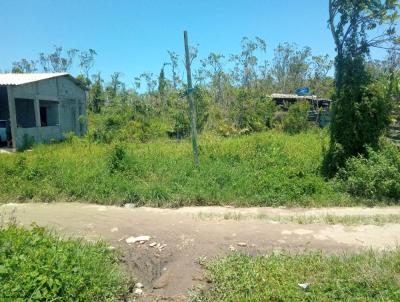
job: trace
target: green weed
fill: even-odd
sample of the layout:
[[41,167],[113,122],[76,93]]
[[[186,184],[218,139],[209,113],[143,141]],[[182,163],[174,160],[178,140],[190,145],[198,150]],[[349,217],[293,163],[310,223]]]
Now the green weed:
[[0,175],[2,182],[0,189],[0,200],[43,201],[62,200],[82,200],[104,204],[123,204],[131,201],[136,203],[158,206],[209,205],[260,206],[307,206],[352,205],[366,202],[352,198],[340,188],[337,182],[325,180],[319,173],[323,155],[321,145],[326,145],[328,141],[326,132],[316,129],[306,132],[292,135],[273,130],[266,132],[243,136],[224,138],[208,133],[202,134],[199,139],[200,151],[200,168],[195,168],[192,161],[191,144],[189,139],[179,141],[162,139],[147,143],[129,143],[112,146],[102,143],[94,143],[89,139],[76,138],[71,142],[35,146],[31,152],[18,153],[14,156],[0,155]]
[[82,240],[62,239],[40,227],[34,225],[30,231],[13,225],[8,225],[0,228],[0,301],[7,301],[120,301],[128,291],[126,276],[122,273],[118,264],[118,260],[114,252],[108,250],[107,245],[103,243],[88,243]]
[[[400,271],[400,251],[396,250],[391,252],[375,253],[371,251],[361,252],[357,254],[328,256],[318,252],[303,254],[275,253],[267,256],[252,257],[242,254],[236,253],[224,258],[216,258],[204,263],[207,272],[207,277],[211,284],[209,288],[191,293],[191,302],[226,301],[247,301],[251,302],[272,301],[400,301],[399,275]],[[305,290],[297,284],[305,284],[309,284]]]

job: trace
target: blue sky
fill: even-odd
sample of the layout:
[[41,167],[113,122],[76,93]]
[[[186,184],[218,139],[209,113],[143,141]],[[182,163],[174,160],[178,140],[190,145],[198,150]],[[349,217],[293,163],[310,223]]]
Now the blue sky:
[[[217,52],[227,55],[239,52],[241,37],[246,36],[253,39],[256,35],[267,41],[267,59],[271,59],[275,47],[281,42],[293,42],[301,46],[310,46],[314,54],[328,54],[333,58],[335,53],[332,38],[327,26],[328,0],[244,0],[240,1],[230,0],[168,0],[124,0],[62,0],[0,0],[0,70],[10,69],[12,62],[24,58],[30,59],[37,58],[39,53],[52,51],[54,45],[70,48],[84,49],[93,48],[98,54],[92,73],[99,71],[107,79],[112,72],[117,71],[124,73],[123,80],[129,83],[136,76],[145,71],[158,74],[162,63],[168,60],[167,49],[183,54],[183,30],[188,29],[190,44],[199,44],[199,57],[203,58],[210,52]],[[71,73],[77,74],[78,70],[74,68]],[[382,57],[383,53],[377,53],[377,57]]]

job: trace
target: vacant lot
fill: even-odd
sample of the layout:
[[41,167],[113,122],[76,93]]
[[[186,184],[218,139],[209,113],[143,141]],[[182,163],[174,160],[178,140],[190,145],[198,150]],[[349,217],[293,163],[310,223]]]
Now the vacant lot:
[[203,135],[200,139],[200,168],[194,168],[192,163],[191,146],[188,140],[183,141],[163,140],[145,144],[112,145],[91,143],[86,139],[78,139],[58,144],[37,146],[31,151],[14,155],[0,154],[0,175],[2,182],[0,189],[0,198],[4,200],[29,200],[50,201],[63,199],[80,200],[105,204],[135,203],[139,205],[164,206],[205,205],[219,205],[223,204],[268,206],[289,205],[316,206],[354,204],[358,202],[336,188],[336,184],[321,177],[319,172],[323,155],[322,150],[327,143],[327,134],[323,131],[316,130],[296,135],[290,135],[275,131],[230,138],[222,138],[210,135]]

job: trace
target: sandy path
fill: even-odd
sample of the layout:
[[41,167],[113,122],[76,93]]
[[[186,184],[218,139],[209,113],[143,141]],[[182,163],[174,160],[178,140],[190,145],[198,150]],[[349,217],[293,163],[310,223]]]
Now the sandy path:
[[[367,248],[379,249],[396,247],[400,242],[400,224],[347,226],[339,225],[280,223],[258,219],[227,220],[221,219],[199,219],[199,213],[210,213],[220,215],[233,212],[248,215],[264,214],[272,216],[309,215],[314,216],[330,214],[335,215],[373,215],[400,214],[400,207],[372,208],[332,208],[310,209],[256,208],[245,208],[203,207],[171,209],[137,208],[125,208],[74,203],[39,204],[5,204],[0,207],[0,213],[7,218],[13,210],[18,222],[28,226],[34,222],[74,236],[83,236],[89,239],[104,239],[113,246],[122,248],[126,265],[145,286],[145,292],[150,302],[156,297],[171,297],[177,299],[184,296],[187,289],[202,281],[202,272],[197,262],[198,257],[207,257],[229,253],[233,249],[254,254],[262,254],[275,249],[287,249],[299,251],[317,249],[332,253]],[[148,235],[152,237],[150,241],[143,244],[137,243],[129,245],[125,242],[126,237]],[[153,242],[167,245],[164,249],[148,246]],[[237,244],[244,243],[242,247]]]

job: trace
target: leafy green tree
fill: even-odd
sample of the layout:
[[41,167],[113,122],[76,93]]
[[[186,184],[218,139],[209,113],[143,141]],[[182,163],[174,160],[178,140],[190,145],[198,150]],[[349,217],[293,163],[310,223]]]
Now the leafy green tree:
[[161,99],[161,103],[164,104],[165,102],[165,98],[167,91],[167,87],[168,83],[166,79],[164,69],[166,64],[164,63],[161,68],[158,80],[158,92]]
[[395,27],[400,4],[395,0],[329,0],[329,25],[336,47],[337,55],[335,61],[335,84],[336,88],[330,131],[331,139],[330,148],[325,158],[324,171],[327,176],[331,176],[335,174],[339,167],[343,167],[348,158],[360,154],[367,155],[367,146],[378,147],[378,138],[386,129],[389,124],[390,102],[385,102],[385,93],[379,85],[374,84],[371,76],[367,71],[365,61],[371,47],[390,48],[396,48],[399,41]]
[[102,82],[104,81],[101,78],[100,74],[98,74],[93,76],[94,80],[90,90],[89,93],[89,108],[92,112],[96,113],[100,113],[101,109],[104,104],[104,94]]

